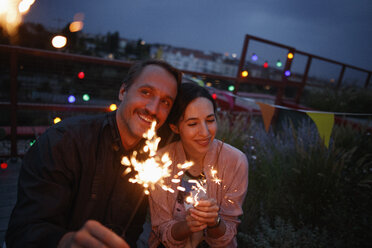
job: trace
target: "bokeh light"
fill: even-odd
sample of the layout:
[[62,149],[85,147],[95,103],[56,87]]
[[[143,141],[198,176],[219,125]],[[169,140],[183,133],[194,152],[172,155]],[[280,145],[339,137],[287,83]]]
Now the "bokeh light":
[[111,104],[109,107],[111,111],[115,111],[117,109],[117,105],[115,104]]
[[78,78],[80,79],[84,79],[85,75],[86,74],[82,71],[81,70],[78,74]]
[[289,77],[291,74],[290,70],[286,70],[284,73],[286,77]]
[[69,28],[70,32],[77,32],[82,30],[84,25],[82,21],[75,21],[70,23]]
[[35,1],[36,0],[0,0],[0,26],[3,30],[6,33],[11,36],[12,36],[16,35],[18,27],[21,24],[22,20],[22,15],[26,14],[29,10],[31,6]]
[[257,61],[258,60],[258,56],[254,53],[253,53],[251,58],[253,62],[254,61]]
[[232,85],[231,84],[228,88],[229,91],[234,91],[235,87]]
[[83,98],[84,101],[89,101],[90,100],[90,96],[88,94],[84,94],[82,98]]
[[1,169],[7,169],[8,165],[6,162],[2,162],[1,165]]
[[61,118],[60,117],[56,117],[53,119],[53,123],[56,124],[60,122],[61,120]]
[[292,52],[289,52],[287,56],[288,59],[293,59],[294,55]]
[[241,73],[242,77],[247,77],[248,75],[248,71],[244,70],[246,71],[242,71]]
[[52,42],[53,47],[58,48],[63,48],[67,43],[67,39],[66,37],[61,35],[58,35],[53,37]]
[[76,100],[75,96],[71,95],[68,97],[68,102],[70,103],[74,103]]
[[281,66],[282,68],[282,63],[279,59],[276,63],[276,66],[280,68]]
[[268,68],[268,62],[266,60],[263,65],[264,68]]
[[212,97],[215,101],[217,99],[217,95],[218,94],[214,93],[213,92]]
[[24,0],[20,2],[18,6],[18,9],[21,14],[24,14],[28,12],[31,6],[35,1],[36,0]]

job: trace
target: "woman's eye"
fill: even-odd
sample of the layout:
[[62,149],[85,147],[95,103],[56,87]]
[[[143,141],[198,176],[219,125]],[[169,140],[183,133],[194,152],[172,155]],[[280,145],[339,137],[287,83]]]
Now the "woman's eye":
[[215,119],[211,119],[207,120],[207,122],[211,123],[215,122]]

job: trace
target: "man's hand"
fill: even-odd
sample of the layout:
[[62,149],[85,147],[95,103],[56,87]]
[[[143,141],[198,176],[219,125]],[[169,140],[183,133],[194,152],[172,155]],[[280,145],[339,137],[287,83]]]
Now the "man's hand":
[[200,200],[197,205],[189,210],[190,211],[190,215],[194,220],[206,225],[211,226],[212,226],[216,225],[218,217],[218,214],[219,208],[214,199],[207,199],[205,200]]
[[104,226],[98,222],[93,220],[88,220],[80,230],[76,232],[70,232],[65,234],[62,238],[58,245],[58,248],[83,247],[98,247],[121,248],[130,248],[128,244],[121,238],[109,229]]

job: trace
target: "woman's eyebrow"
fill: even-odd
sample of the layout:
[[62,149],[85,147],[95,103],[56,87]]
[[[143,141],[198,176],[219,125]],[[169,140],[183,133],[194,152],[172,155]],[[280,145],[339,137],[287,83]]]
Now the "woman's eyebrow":
[[[192,120],[196,120],[200,119],[195,117],[191,117],[185,120],[186,122]],[[210,114],[205,118],[215,117],[215,114]]]

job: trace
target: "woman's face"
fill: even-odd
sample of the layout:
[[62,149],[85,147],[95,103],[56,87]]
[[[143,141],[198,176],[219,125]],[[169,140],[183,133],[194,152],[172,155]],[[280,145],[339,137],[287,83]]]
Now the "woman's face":
[[208,99],[203,97],[198,97],[191,102],[187,107],[185,111],[184,115],[179,122],[177,126],[171,125],[172,130],[180,135],[180,137],[187,155],[194,157],[198,156],[203,155],[207,152],[215,136],[217,129],[216,117],[214,111],[212,102]]

